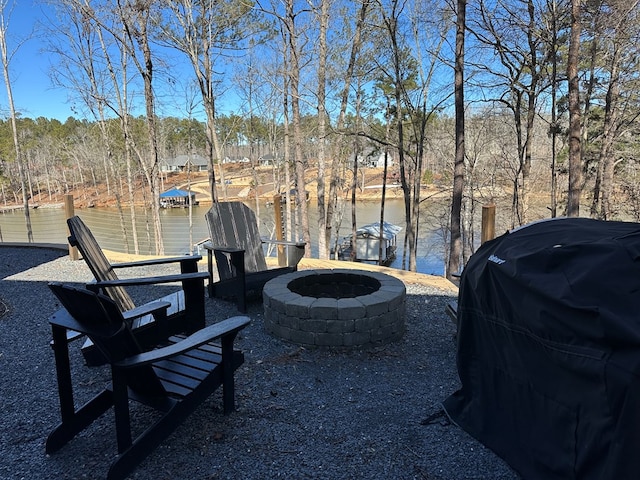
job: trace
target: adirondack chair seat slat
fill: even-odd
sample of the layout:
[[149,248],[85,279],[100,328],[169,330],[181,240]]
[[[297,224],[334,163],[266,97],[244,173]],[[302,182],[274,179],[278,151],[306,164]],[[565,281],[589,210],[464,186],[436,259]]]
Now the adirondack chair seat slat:
[[207,351],[213,353],[221,354],[222,352],[220,347],[215,344],[206,344],[201,347],[202,350]]
[[[222,351],[220,345],[215,343],[208,343],[203,345],[202,345],[196,350],[189,352],[188,354],[190,357],[197,358],[201,355],[208,359],[210,354],[214,354],[221,355]],[[174,335],[168,338],[171,343],[176,343],[185,339],[187,337],[184,335]]]
[[186,354],[180,357],[180,363],[186,367],[189,367],[197,369],[206,370],[208,366],[212,361],[219,363],[221,360],[221,355],[217,354],[213,355],[209,352],[202,351],[201,349],[197,349],[203,354],[199,356],[188,354]]
[[[222,359],[221,346],[214,344],[206,344],[169,360],[185,366],[203,370],[207,370],[211,363],[220,363]],[[168,340],[172,343],[177,343],[184,340],[187,337],[181,336],[173,336]]]
[[[215,202],[205,216],[210,235],[209,241],[203,244],[207,252],[207,261],[209,276],[209,296],[221,298],[234,298],[240,312],[246,312],[247,295],[253,292],[259,296],[265,283],[274,277],[297,270],[297,266],[305,251],[305,243],[281,241],[272,242],[284,247],[293,249],[295,253],[290,256],[290,265],[269,269],[264,255],[263,244],[254,212],[242,202]],[[218,281],[214,281],[214,263],[217,271]]]
[[190,394],[210,373],[201,371],[196,375],[194,370],[186,370],[183,366],[174,364],[173,362],[161,362],[157,365],[154,365],[153,369],[166,391],[181,398],[183,398]]
[[[71,246],[77,247],[95,278],[95,282],[86,287],[97,290],[109,295],[126,318],[136,317],[135,323],[131,325],[139,342],[146,348],[151,347],[166,340],[169,335],[177,333],[192,333],[204,327],[204,282],[209,276],[207,272],[198,272],[198,262],[201,256],[187,256],[162,258],[112,264],[107,258],[90,230],[78,216],[67,219],[70,235],[68,239]],[[167,284],[178,283],[181,289],[162,297],[159,301],[167,303],[168,307],[164,309],[158,305],[152,307],[147,304],[137,307],[124,287],[131,286]],[[179,264],[180,274],[134,278],[120,279],[114,271],[117,269],[143,267],[164,264]],[[105,363],[103,356],[94,346],[92,341],[84,343],[82,350],[86,361],[90,365],[99,365]],[[148,309],[147,316],[140,316],[138,308]],[[71,335],[70,341],[78,336]]]
[[168,373],[164,377],[165,373],[160,374],[165,379],[184,386],[188,386],[196,381],[196,383],[204,379],[210,369],[210,364],[208,369],[204,369],[197,366],[190,365],[178,359],[174,360],[173,359],[160,362],[154,363],[154,368],[157,372],[161,370]]
[[[58,450],[110,408],[114,408],[118,454],[109,469],[107,480],[118,480],[126,478],[138,464],[170,435],[182,421],[219,387],[223,387],[223,410],[226,415],[234,410],[234,372],[244,361],[243,353],[233,349],[233,342],[238,332],[249,324],[249,317],[233,317],[206,327],[186,337],[172,336],[169,344],[150,351],[143,350],[115,302],[109,297],[89,290],[53,283],[49,286],[64,308],[54,314],[49,320],[52,328],[62,423],[51,432],[46,443],[46,452],[50,454]],[[76,409],[73,397],[73,387],[69,357],[69,344],[66,340],[66,330],[76,331],[88,336],[105,355],[112,370],[112,382],[84,406]],[[133,437],[129,407],[130,400],[138,401],[162,413],[148,428],[136,428],[140,433]]]
[[188,387],[190,385],[196,384],[200,381],[207,375],[207,372],[189,365],[185,365],[179,358],[158,362],[154,365],[154,369],[159,376],[165,380]]
[[197,350],[189,353],[189,354],[184,361],[187,361],[194,365],[194,366],[198,364],[198,362],[207,362],[213,359],[220,360],[222,354],[221,349],[216,350],[212,349],[205,349],[201,348]]

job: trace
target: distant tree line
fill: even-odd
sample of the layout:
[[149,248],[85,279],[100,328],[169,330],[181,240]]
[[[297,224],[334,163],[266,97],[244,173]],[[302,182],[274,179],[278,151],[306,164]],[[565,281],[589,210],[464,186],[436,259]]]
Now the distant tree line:
[[[290,199],[291,190],[305,191],[305,169],[318,168],[319,256],[328,258],[331,240],[342,214],[357,201],[358,156],[373,149],[394,160],[405,208],[404,268],[416,269],[417,240],[428,219],[450,237],[448,276],[461,267],[476,246],[474,229],[479,204],[509,198],[508,228],[539,218],[538,204],[546,205],[546,216],[587,215],[604,219],[640,219],[637,143],[638,133],[639,32],[638,3],[619,0],[479,0],[470,3],[465,0],[253,0],[48,0],[53,12],[47,30],[53,84],[66,89],[79,119],[58,120],[23,118],[16,112],[0,124],[0,193],[5,202],[26,201],[42,191],[51,194],[80,184],[89,189],[101,182],[117,193],[122,213],[136,223],[133,186],[143,179],[158,252],[163,253],[158,208],[161,160],[178,154],[199,153],[208,158],[210,191],[214,201],[225,199],[222,159],[242,153],[253,161],[265,153],[278,154],[282,193],[286,196],[288,232],[298,223],[301,237],[309,241],[308,204]],[[434,181],[449,198],[451,208],[436,219],[420,218],[425,181]],[[10,60],[21,52],[3,56],[8,89],[12,82]],[[11,22],[3,20],[0,32],[11,32]],[[350,219],[355,232],[357,219],[352,206]]]

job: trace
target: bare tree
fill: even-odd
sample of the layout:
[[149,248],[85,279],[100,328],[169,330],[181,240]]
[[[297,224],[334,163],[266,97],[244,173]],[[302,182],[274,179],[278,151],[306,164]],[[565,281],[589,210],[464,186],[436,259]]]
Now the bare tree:
[[27,189],[27,175],[18,134],[17,115],[14,102],[12,85],[9,68],[15,50],[9,52],[7,36],[9,20],[11,13],[9,7],[8,0],[2,0],[0,3],[0,53],[2,64],[3,74],[9,107],[10,118],[15,158],[19,174],[27,235],[28,242],[33,242],[33,237],[29,207],[29,197]]
[[558,204],[558,184],[557,180],[558,174],[557,170],[558,156],[558,141],[562,132],[558,112],[558,87],[560,80],[558,69],[560,51],[562,47],[560,38],[565,16],[564,9],[560,8],[558,0],[547,0],[546,8],[547,12],[543,17],[543,37],[547,52],[546,56],[549,60],[550,68],[547,68],[548,82],[550,89],[551,103],[550,107],[551,113],[548,134],[551,138],[551,153],[550,172],[551,176],[550,195],[550,211],[552,219],[557,216]]
[[[50,49],[57,55],[59,61],[52,73],[53,80],[58,86],[73,85],[75,94],[96,121],[102,140],[103,161],[108,192],[110,188],[110,177],[114,180],[116,204],[118,209],[123,240],[126,251],[130,253],[129,236],[130,231],[133,244],[133,253],[140,254],[137,227],[137,218],[135,206],[135,183],[133,151],[141,160],[144,154],[140,152],[130,131],[130,119],[128,91],[128,54],[109,34],[97,20],[99,16],[88,0],[58,0],[55,4],[59,20],[63,19],[69,28],[63,30],[55,29],[56,34],[51,37]],[[122,194],[122,173],[120,163],[114,152],[114,139],[111,132],[110,118],[113,114],[119,119],[121,139],[124,150],[124,162],[126,185],[126,194]],[[121,200],[124,195],[128,200],[131,229],[126,224]]]
[[533,137],[539,97],[546,86],[543,82],[543,69],[548,62],[548,58],[540,58],[541,52],[548,55],[552,50],[544,51],[539,25],[542,15],[541,7],[533,0],[508,0],[495,2],[479,1],[477,10],[473,10],[468,21],[468,28],[478,42],[482,50],[486,50],[490,56],[497,55],[497,61],[482,59],[471,63],[478,72],[486,75],[479,75],[475,85],[486,92],[492,91],[491,98],[493,102],[508,109],[513,116],[514,133],[517,145],[514,155],[517,159],[517,167],[512,178],[512,226],[520,225],[527,222],[530,188],[529,182],[532,165]]
[[569,126],[569,182],[567,208],[567,214],[570,218],[579,216],[582,181],[581,136],[582,131],[580,105],[579,64],[580,37],[581,31],[581,0],[571,0],[571,25],[567,63],[568,94]]
[[[385,36],[378,40],[388,45],[387,49],[380,47],[381,52],[386,50],[388,57],[379,54],[376,61],[377,77],[389,86],[393,94],[393,103],[392,107],[395,123],[396,144],[405,211],[405,248],[403,254],[403,266],[414,272],[417,267],[417,250],[419,230],[421,184],[428,125],[433,113],[438,110],[439,100],[432,95],[433,87],[432,82],[441,63],[439,58],[441,49],[444,42],[447,12],[439,2],[429,3],[432,10],[427,10],[422,2],[415,2],[413,11],[404,11],[409,8],[407,2],[393,0],[388,4],[379,2],[378,14],[381,18],[381,26]],[[433,21],[433,36],[420,35],[422,25],[428,21]],[[435,18],[443,18],[443,22],[437,22]],[[429,11],[430,18],[422,16]],[[439,16],[433,15],[434,10]]]
[[[415,231],[413,227],[413,212],[411,198],[414,170],[408,164],[408,160],[404,146],[405,138],[403,111],[403,95],[406,88],[404,84],[413,80],[412,76],[413,72],[408,71],[406,63],[407,59],[406,50],[402,47],[399,29],[400,17],[404,6],[404,2],[393,0],[389,8],[380,4],[383,26],[387,33],[390,46],[390,62],[391,68],[385,74],[386,79],[390,81],[394,103],[399,165],[401,186],[403,193],[405,212],[405,248],[407,245],[410,253],[415,247]],[[403,254],[403,268],[406,267],[406,258],[407,252],[406,247]],[[411,270],[411,260],[409,260],[409,270]],[[379,62],[378,67],[384,69]]]
[[291,127],[293,131],[293,158],[296,187],[296,203],[303,241],[306,242],[305,256],[310,256],[311,250],[311,239],[310,235],[305,172],[305,158],[303,152],[303,143],[301,123],[301,77],[302,65],[301,58],[303,53],[300,44],[300,33],[298,23],[298,19],[302,12],[296,10],[294,0],[285,0],[283,4],[284,12],[278,14],[278,5],[274,5],[271,11],[263,7],[264,11],[276,18],[280,25],[284,48],[284,54],[286,69],[284,73],[288,92],[287,101],[291,106]]
[[[123,83],[122,88],[125,93],[127,86],[126,68],[126,59],[130,59],[142,80],[145,103],[145,121],[147,128],[148,151],[135,150],[149,188],[150,198],[145,200],[150,208],[155,253],[161,256],[164,252],[159,198],[161,184],[157,135],[157,122],[155,110],[155,95],[153,89],[154,63],[151,49],[150,32],[153,0],[118,0],[113,4],[101,5],[101,10],[94,9],[88,1],[75,4],[82,16],[87,17],[81,21],[94,21],[96,27],[109,34],[118,47],[122,60]],[[119,109],[122,120],[130,116],[126,110]],[[113,63],[109,63],[108,70],[113,78]],[[148,235],[151,236],[151,229],[147,226]],[[135,148],[132,142],[126,144]],[[102,43],[103,49],[108,48]]]
[[[206,155],[209,161],[209,180],[212,199],[217,202],[215,170],[216,161],[220,165],[224,157],[223,145],[218,138],[217,129],[217,105],[218,93],[216,89],[224,69],[220,63],[224,61],[226,56],[231,56],[240,49],[242,40],[253,33],[251,25],[255,20],[249,2],[202,0],[167,0],[163,2],[169,7],[172,13],[162,25],[162,37],[165,42],[183,53],[188,57],[198,84],[206,117],[207,149]],[[221,166],[219,170],[221,185],[225,185],[224,172]]]
[[465,37],[466,25],[466,0],[457,0],[456,9],[456,33],[454,78],[455,100],[455,159],[451,213],[450,219],[451,225],[450,242],[448,266],[446,273],[447,278],[452,279],[452,275],[458,273],[461,267],[462,242],[461,229],[461,210],[464,187],[465,134],[464,78]]
[[153,0],[118,0],[118,7],[117,12],[124,28],[124,36],[120,37],[121,44],[128,48],[129,56],[143,80],[147,130],[149,146],[149,155],[146,161],[141,162],[148,183],[151,196],[150,202],[156,254],[163,255],[164,251],[162,231],[162,225],[160,219],[160,173],[155,96],[153,89],[154,61],[152,57],[150,34],[152,7]]
[[[600,144],[597,156],[597,167],[590,215],[606,220],[612,219],[615,211],[613,198],[614,190],[614,173],[617,153],[614,145],[623,131],[628,118],[634,119],[638,114],[635,108],[630,108],[629,94],[623,90],[635,91],[635,84],[625,85],[625,79],[634,78],[637,65],[636,29],[630,26],[637,25],[638,15],[637,11],[638,1],[630,3],[614,0],[600,5],[595,17],[603,19],[596,23],[601,27],[593,32],[593,45],[600,45],[598,57],[601,68],[599,77],[607,80],[599,80],[606,89],[603,108],[604,114]],[[631,114],[624,114],[631,109]]]
[[327,221],[326,212],[325,181],[327,141],[327,120],[326,97],[327,69],[328,50],[327,41],[327,33],[329,25],[329,0],[320,0],[320,7],[316,14],[319,21],[318,66],[317,65],[318,88],[317,102],[319,147],[318,152],[318,172],[317,191],[318,213],[318,244],[319,258],[328,258],[329,249],[328,244],[330,240],[331,223]]
[[[358,61],[363,45],[363,32],[371,4],[371,0],[362,0],[358,12],[348,61],[343,79],[343,83],[340,95],[340,107],[336,123],[336,131],[342,134],[345,124],[345,119],[349,102],[349,96]],[[336,141],[333,145],[328,199],[326,203],[326,217],[319,220],[324,225],[328,244],[334,225],[338,225],[341,221],[338,212],[338,204],[339,200],[338,193],[339,188],[342,183],[341,168],[340,142]],[[321,209],[318,216],[323,217]],[[336,244],[338,239],[336,234]]]

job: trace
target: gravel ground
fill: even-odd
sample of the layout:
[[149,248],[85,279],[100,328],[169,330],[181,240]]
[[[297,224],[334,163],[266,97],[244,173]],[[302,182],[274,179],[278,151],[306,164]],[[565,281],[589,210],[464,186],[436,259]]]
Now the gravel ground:
[[[253,323],[242,332],[235,344],[245,352],[246,363],[236,372],[236,413],[223,417],[219,391],[206,401],[175,433],[134,471],[130,478],[142,480],[177,479],[427,479],[431,480],[518,479],[517,475],[499,458],[447,420],[439,404],[459,386],[455,365],[454,327],[443,311],[452,294],[421,285],[407,285],[407,331],[402,341],[368,351],[337,351],[304,349],[271,337],[263,329],[261,303],[252,303],[248,311]],[[116,451],[112,412],[107,413],[53,456],[44,454],[44,439],[59,420],[58,401],[53,356],[49,344],[51,336],[47,319],[57,308],[54,298],[46,286],[48,281],[87,282],[93,278],[83,261],[72,262],[63,252],[49,249],[2,247],[0,251],[0,403],[2,434],[0,438],[0,479],[56,479],[103,478]],[[76,403],[88,400],[110,378],[107,368],[84,368],[78,349],[71,347]],[[237,314],[232,303],[207,299],[208,324]],[[167,286],[130,291],[138,303],[167,294]],[[143,426],[155,414],[139,405],[132,404],[132,423]]]

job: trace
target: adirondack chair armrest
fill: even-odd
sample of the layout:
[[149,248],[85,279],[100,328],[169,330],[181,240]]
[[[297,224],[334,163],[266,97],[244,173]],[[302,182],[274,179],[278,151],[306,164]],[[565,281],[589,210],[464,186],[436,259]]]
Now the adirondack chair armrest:
[[[67,341],[72,341],[79,337],[88,333],[84,327],[79,323],[68,313],[66,309],[61,308],[48,319],[50,323],[59,327],[63,327],[68,330]],[[146,315],[150,313],[165,310],[171,305],[170,302],[160,301],[156,301],[128,311],[123,313],[124,320],[132,320]]]
[[114,367],[121,369],[131,368],[149,364],[179,355],[194,349],[217,338],[224,339],[230,337],[233,339],[239,331],[246,327],[251,321],[249,317],[243,316],[235,316],[200,330],[181,341],[174,344],[147,352],[132,356],[116,363],[114,363]]
[[104,281],[97,281],[87,285],[87,287],[93,290],[106,287],[121,286],[134,286],[158,284],[164,283],[181,282],[188,280],[196,280],[201,279],[204,283],[204,279],[208,278],[208,272],[192,272],[194,273],[177,274],[161,276],[123,279]]
[[[79,325],[68,313],[64,308],[61,308],[49,317],[50,324],[57,327],[61,327],[65,329],[65,338],[67,343],[70,343],[84,337],[85,333],[79,329]],[[53,338],[50,342],[50,346],[53,348],[55,347]]]
[[294,249],[290,259],[289,260],[289,265],[297,268],[297,265],[304,255],[305,252],[306,242],[288,241],[283,240],[267,239],[261,239],[262,243],[266,243],[276,245],[283,246],[287,248],[291,247]]
[[197,264],[203,257],[199,255],[186,255],[184,256],[161,258],[116,263],[110,264],[114,268],[127,268],[145,266],[163,265],[173,263],[180,263],[182,272],[188,272],[197,271]]
[[267,243],[277,245],[291,246],[297,248],[303,248],[306,246],[306,242],[284,241],[286,240],[265,239],[261,239],[263,243]]
[[204,248],[209,251],[218,251],[231,254],[236,253],[240,253],[240,252],[244,253],[245,250],[240,248],[226,246],[218,245],[214,245],[209,242],[205,242],[203,245]]
[[130,320],[142,317],[148,314],[153,314],[163,310],[166,311],[171,305],[171,303],[167,301],[154,301],[135,308],[122,313],[124,320]]

